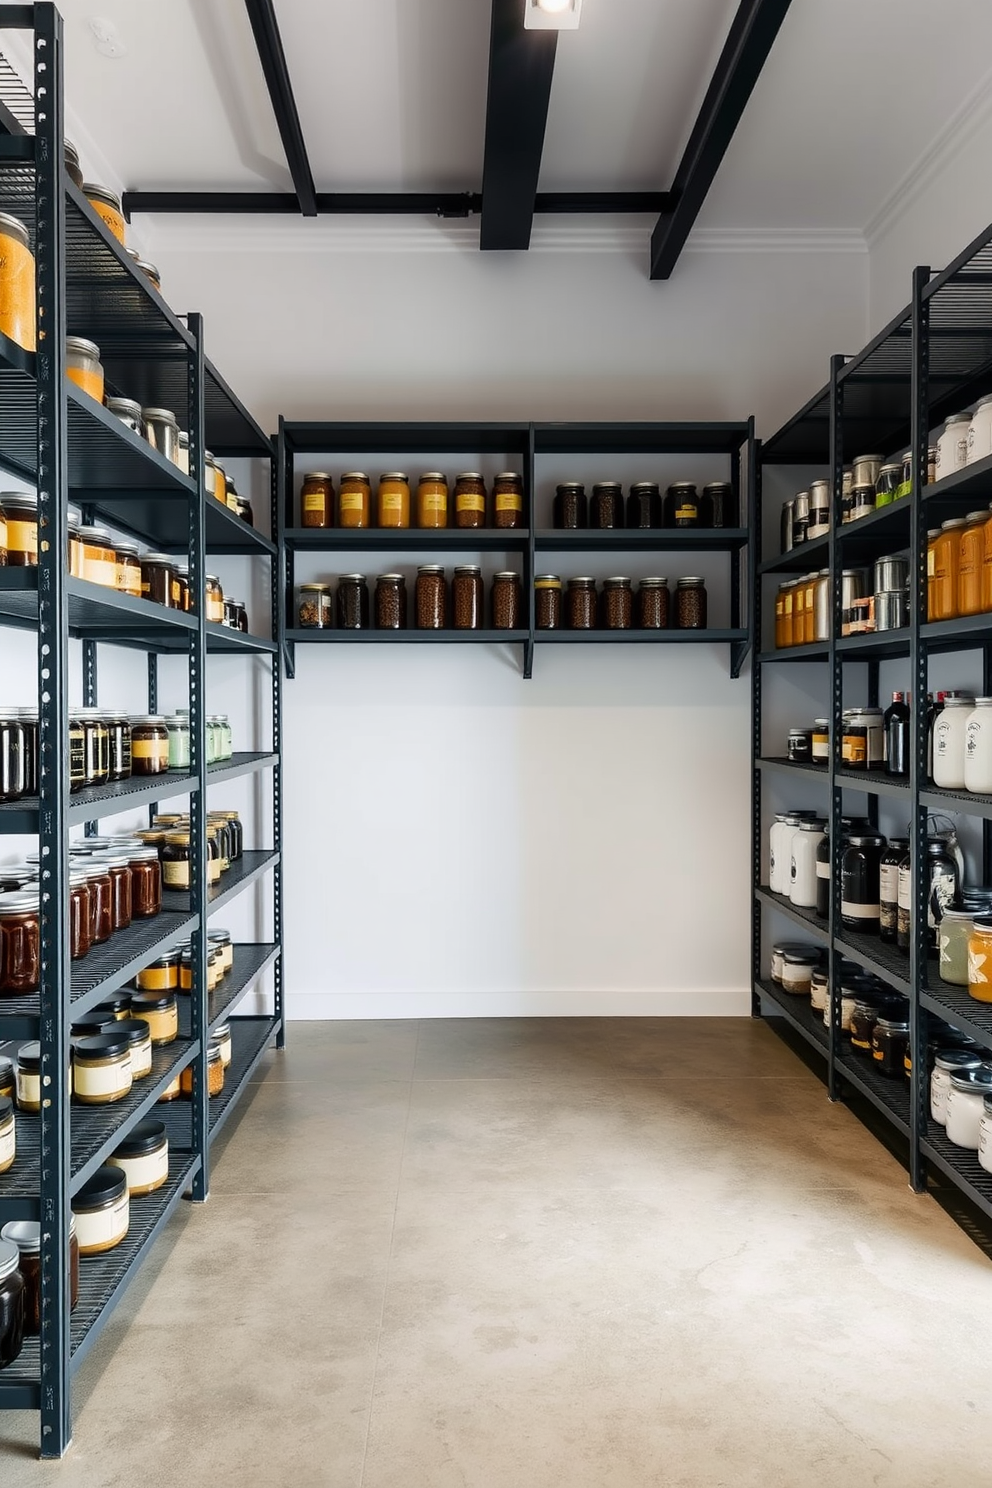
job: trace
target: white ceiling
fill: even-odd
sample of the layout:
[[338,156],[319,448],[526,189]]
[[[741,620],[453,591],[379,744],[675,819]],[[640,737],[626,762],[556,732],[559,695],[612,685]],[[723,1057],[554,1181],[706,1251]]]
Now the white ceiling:
[[[707,227],[862,229],[973,93],[992,79],[992,4],[987,0],[795,0],[699,221]],[[318,190],[479,189],[482,171],[490,6],[483,0],[276,0],[283,39]],[[66,24],[67,92],[73,110],[123,183],[131,188],[286,190],[290,181],[242,0],[59,0]],[[580,29],[559,37],[541,189],[664,189],[671,181],[737,0],[584,0]],[[113,21],[128,50],[112,60],[97,53],[88,21],[95,14]]]

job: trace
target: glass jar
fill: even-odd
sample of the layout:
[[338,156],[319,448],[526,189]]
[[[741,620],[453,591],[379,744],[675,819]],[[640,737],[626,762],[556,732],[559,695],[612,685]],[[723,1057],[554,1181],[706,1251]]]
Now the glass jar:
[[967,751],[968,723],[975,711],[975,700],[968,696],[944,697],[943,708],[934,721],[932,733],[932,778],[935,785],[943,789],[964,790],[966,782],[965,772]]
[[610,481],[594,484],[589,506],[589,527],[598,530],[610,530],[622,528],[624,524],[624,505],[621,483]]
[[939,1048],[935,1051],[929,1087],[931,1119],[940,1126],[946,1125],[946,1106],[951,1087],[951,1074],[969,1070],[976,1070],[982,1068],[982,1060],[976,1052],[957,1047]]
[[239,603],[232,598],[225,596],[223,622],[226,628],[235,630],[239,630]]
[[131,766],[133,775],[144,777],[165,773],[169,768],[169,732],[165,717],[161,715],[137,715],[131,721]]
[[831,874],[831,855],[829,835],[825,832],[823,840],[818,844],[816,856],[816,875],[817,879],[815,911],[817,918],[824,920],[829,918],[829,909]]
[[879,1017],[874,1027],[871,1047],[874,1066],[878,1072],[890,1078],[903,1079],[905,1054],[909,1047],[909,1022],[896,1018]]
[[604,628],[612,630],[625,630],[631,628],[633,619],[633,601],[632,582],[630,578],[617,576],[605,579],[603,583],[602,604],[602,620]]
[[187,715],[172,715],[165,720],[168,737],[168,761],[169,769],[189,769],[191,761],[190,732],[190,723]]
[[334,489],[331,474],[324,472],[309,472],[304,475],[300,498],[300,516],[301,526],[305,528],[329,528],[333,526],[334,503]]
[[567,580],[565,600],[565,623],[567,628],[575,630],[592,630],[596,627],[597,596],[595,579],[588,577],[580,577]]
[[984,528],[990,519],[989,511],[979,510],[967,514],[964,529],[960,532],[958,559],[958,588],[957,607],[959,615],[966,616],[980,613],[983,607],[982,592],[982,577],[985,542]]
[[795,995],[810,995],[812,971],[821,964],[821,956],[817,950],[788,950],[783,954],[781,983],[783,991]]
[[676,482],[668,487],[663,503],[663,523],[666,528],[691,528],[699,525],[699,504],[696,484],[692,482]]
[[112,931],[115,933],[130,926],[132,915],[131,875],[128,860],[125,856],[101,855],[94,854],[87,867],[87,874],[89,866],[102,868],[110,881],[110,906]]
[[163,884],[166,889],[189,889],[191,876],[191,860],[190,833],[186,831],[168,832],[165,837],[165,844],[161,854]]
[[907,857],[909,849],[909,839],[890,838],[880,860],[880,901],[879,934],[881,940],[890,944],[897,943],[899,868]]
[[648,481],[631,483],[627,497],[626,526],[631,529],[648,529],[662,527],[662,507],[660,489],[657,483]]
[[[162,991],[138,991],[131,999],[131,1011],[134,1018],[147,1022],[153,1046],[160,1047],[170,1044],[178,1037],[178,1003],[174,990]],[[178,977],[178,951],[176,969]]]
[[354,573],[340,576],[337,592],[337,623],[339,628],[353,630],[368,629],[370,625],[370,609],[369,594],[365,575]]
[[165,1126],[162,1121],[152,1118],[139,1122],[122,1141],[108,1160],[108,1165],[120,1170],[125,1176],[129,1193],[132,1198],[147,1195],[159,1189],[167,1182],[169,1174],[169,1149]]
[[219,624],[223,624],[224,618],[224,593],[219,577],[207,574],[205,578],[205,617],[208,622]]
[[535,579],[535,626],[539,629],[557,629],[561,627],[562,619],[562,583],[560,577],[553,575],[537,575]]
[[[120,549],[117,542],[104,528],[80,526],[78,534],[82,547],[82,577],[88,581],[141,597],[141,575],[137,545],[124,544]],[[123,559],[118,554],[127,550]]]
[[410,527],[411,496],[408,478],[405,472],[387,472],[380,476],[377,500],[377,521],[379,527],[404,530]]
[[974,1000],[985,1003],[992,1003],[992,916],[980,915],[974,918],[971,933],[968,940],[968,993]]
[[[19,1256],[18,1268],[24,1283],[24,1332],[29,1335],[37,1335],[40,1331],[41,1279],[41,1226],[39,1221],[9,1221],[0,1231],[0,1240],[16,1246]],[[70,1312],[77,1306],[79,1294],[79,1248],[74,1217],[70,1214],[69,1227],[69,1280]]]
[[142,428],[142,411],[140,403],[127,398],[108,396],[105,401],[105,405],[108,411],[127,427],[140,436]]
[[84,783],[86,787],[100,786],[109,782],[110,752],[109,731],[105,717],[98,708],[81,708],[73,717],[82,724],[84,743]]
[[846,931],[862,934],[878,935],[879,930],[880,908],[880,861],[887,839],[874,835],[852,835],[847,839],[841,860],[841,918]]
[[36,312],[35,261],[31,251],[28,228],[20,219],[0,211],[0,332],[25,350],[32,352],[36,351]]
[[67,377],[83,391],[102,405],[105,387],[104,371],[100,359],[100,349],[95,343],[82,337],[68,336],[65,343],[65,369]]
[[523,624],[521,619],[522,597],[520,576],[514,571],[501,571],[494,574],[491,589],[492,621],[493,630],[516,630]]
[[215,1028],[211,1037],[211,1043],[216,1044],[220,1051],[222,1064],[226,1072],[232,1062],[233,1052],[231,1029],[230,1024],[225,1022]]
[[152,1046],[149,1026],[147,1020],[125,1016],[114,1021],[113,1028],[119,1037],[125,1039],[128,1043],[132,1080],[137,1081],[150,1076],[153,1072]]
[[86,873],[90,907],[90,937],[92,946],[107,943],[113,932],[113,885],[108,869],[100,863],[90,859],[83,861],[81,871]]
[[0,1095],[0,1174],[8,1172],[16,1160],[16,1125],[13,1101],[9,1095]]
[[13,492],[0,492],[0,505],[5,515],[7,536],[6,541],[7,567],[23,567],[38,566],[38,497],[27,493]]
[[434,565],[425,565],[418,567],[415,594],[416,626],[422,629],[443,629],[447,622],[447,590],[444,567]]
[[111,712],[106,712],[101,715],[107,729],[108,741],[108,782],[116,782],[130,778],[132,772],[131,751],[131,726],[129,718],[124,715]]
[[162,878],[160,858],[157,848],[132,849],[129,853],[129,864],[132,881],[132,918],[152,918],[160,913],[162,902]]
[[945,1105],[945,1127],[947,1138],[957,1146],[977,1152],[980,1142],[980,1125],[984,1110],[984,1100],[992,1094],[992,1068],[981,1063],[977,1068],[967,1068],[950,1071],[950,1086]]
[[493,487],[493,525],[496,529],[505,530],[518,529],[524,525],[524,497],[523,478],[518,472],[504,471],[496,474]]
[[92,947],[91,934],[91,909],[88,878],[85,872],[70,869],[69,880],[69,927],[70,959],[75,960],[84,959]]
[[455,567],[452,583],[452,599],[453,625],[455,629],[482,629],[484,624],[484,587],[479,566],[466,565]]
[[122,246],[126,246],[126,227],[120,198],[113,192],[97,184],[84,182],[81,189],[83,194],[96,214],[103,222],[110,232]]
[[868,727],[864,724],[855,724],[845,717],[843,721],[842,748],[842,765],[845,770],[868,770],[868,754],[869,734]]
[[368,476],[362,472],[349,472],[342,475],[338,495],[339,526],[344,529],[364,529],[371,527],[371,486]]
[[818,966],[812,970],[810,986],[810,1000],[812,1009],[824,1014],[828,1008],[830,979],[828,970],[824,967]]
[[71,1200],[81,1257],[102,1254],[115,1248],[128,1234],[130,1213],[128,1189],[125,1174],[118,1168],[105,1164],[78,1191]]
[[41,1108],[41,1047],[39,1041],[31,1041],[20,1046],[16,1056],[16,1104],[18,1109],[30,1112],[39,1112]]
[[249,526],[254,526],[253,511],[249,498],[242,496],[240,493],[237,498],[237,515]]
[[966,518],[952,518],[942,523],[939,535],[932,545],[933,565],[932,602],[932,613],[930,617],[934,622],[956,618],[959,613],[960,567],[960,538],[966,526]]
[[941,480],[966,466],[968,462],[968,441],[972,419],[971,412],[959,412],[948,417],[936,445],[936,479]]
[[[224,1068],[220,1048],[214,1043],[208,1045],[206,1062],[207,1088],[208,1097],[212,1099],[221,1093],[224,1087]],[[193,1087],[193,1066],[188,1066],[181,1072],[180,1085],[182,1095],[192,1099]]]
[[670,594],[667,577],[648,577],[640,581],[637,595],[636,614],[636,623],[639,629],[668,629],[670,616]]
[[[988,521],[983,528],[983,542],[981,588],[981,608],[984,613],[992,612],[992,521]],[[0,493],[0,504],[4,498]]]
[[707,597],[704,580],[698,577],[682,577],[677,580],[676,605],[676,629],[707,629]]
[[992,794],[992,697],[976,697],[973,711],[968,715],[965,727],[964,788],[970,792],[980,794]]
[[333,624],[333,606],[331,586],[327,584],[317,583],[299,585],[298,622],[300,628],[329,629]]
[[18,799],[27,794],[27,769],[25,732],[18,710],[0,710],[0,802],[8,802]]
[[116,1103],[130,1093],[132,1082],[129,1041],[114,1033],[76,1039],[73,1045],[73,1098],[85,1105],[104,1105]]
[[[816,480],[810,483],[809,492],[810,509],[807,530],[807,541],[826,535],[830,528],[830,483],[825,480]],[[729,509],[733,489],[727,486],[728,496],[726,504]],[[713,524],[719,526],[733,526],[734,522],[728,521]],[[708,485],[704,490],[704,501],[707,492],[711,489]]]
[[553,503],[553,527],[559,530],[574,530],[583,529],[588,526],[588,503],[584,485],[578,482],[565,482],[557,485]]
[[20,1255],[18,1246],[11,1241],[0,1239],[0,1370],[13,1364],[21,1354],[25,1331],[26,1303],[26,1287],[19,1267]]
[[39,893],[36,887],[0,896],[0,996],[18,997],[38,990],[40,977],[40,942]]
[[146,553],[140,558],[141,576],[141,596],[146,600],[170,608],[180,608],[180,589],[177,572],[174,561],[169,555],[156,553]]
[[406,586],[404,574],[390,573],[377,576],[375,596],[376,629],[398,630],[407,628],[408,607]]
[[448,490],[446,478],[442,472],[432,471],[423,473],[419,479],[416,502],[417,524],[418,528],[435,529],[446,528],[448,524]]
[[221,955],[221,977],[226,976],[233,970],[234,958],[234,950],[232,937],[230,931],[223,929],[216,929],[208,932],[207,938],[209,947],[213,950],[219,950]]
[[10,1058],[0,1055],[0,1098],[14,1099],[16,1091],[16,1077],[14,1063]]
[[486,506],[487,496],[485,484],[482,474],[478,472],[463,472],[457,476],[454,491],[454,525],[458,528],[484,528],[486,524]]
[[992,1173],[992,1097],[985,1097],[983,1104],[983,1113],[979,1125],[979,1137],[978,1160],[981,1167],[987,1172]]
[[231,476],[227,476],[225,484],[226,486],[226,505],[228,510],[237,515],[238,507],[238,495],[235,481]]

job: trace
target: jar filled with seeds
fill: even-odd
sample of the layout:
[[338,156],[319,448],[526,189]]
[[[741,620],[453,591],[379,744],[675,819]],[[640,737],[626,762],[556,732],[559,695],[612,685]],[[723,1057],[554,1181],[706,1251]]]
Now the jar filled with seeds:
[[493,526],[498,529],[508,530],[524,526],[524,493],[522,476],[518,472],[504,471],[496,475],[493,488]]
[[448,488],[446,479],[443,473],[436,471],[422,473],[418,484],[416,508],[417,508],[417,527],[428,529],[439,529],[446,528],[448,524]]
[[579,577],[568,580],[566,594],[566,628],[581,630],[593,630],[596,624],[596,583],[593,577]]
[[653,482],[643,481],[634,483],[630,487],[627,499],[627,528],[646,529],[661,527],[661,500],[659,484]]
[[407,594],[404,574],[390,573],[378,576],[376,583],[375,605],[376,609],[376,629],[398,630],[407,628]]
[[313,583],[300,585],[299,592],[298,621],[300,628],[313,628],[320,629],[331,628],[333,624],[333,615],[331,586],[327,584]]
[[453,624],[455,629],[481,629],[483,625],[484,599],[484,589],[480,567],[473,565],[463,565],[455,568],[452,584],[452,596]]
[[669,486],[663,503],[663,520],[665,528],[687,528],[699,526],[699,504],[696,484],[692,482],[676,482]]
[[562,583],[560,577],[552,575],[538,575],[535,579],[535,619],[536,629],[557,629],[561,627],[562,619]]
[[700,504],[700,522],[703,527],[717,529],[735,525],[733,488],[730,482],[712,482],[705,485],[702,492]]
[[619,482],[599,482],[594,485],[589,507],[589,524],[591,528],[599,530],[610,530],[624,527],[624,509],[622,487]]
[[676,627],[680,629],[705,629],[707,625],[707,597],[704,580],[699,577],[682,577],[677,580],[676,611]]
[[425,565],[418,567],[415,591],[416,623],[418,629],[443,629],[447,622],[447,590],[444,567],[436,565]]
[[369,594],[365,576],[361,574],[340,575],[337,593],[337,624],[340,629],[368,629],[370,622]]
[[457,476],[454,492],[454,525],[458,528],[484,528],[486,524],[486,489],[483,477],[479,472],[463,472]]
[[515,571],[502,571],[494,575],[492,585],[492,621],[494,629],[513,630],[520,627],[522,602],[520,577]]
[[349,472],[341,476],[338,500],[340,527],[350,529],[364,529],[371,527],[371,486],[368,476],[363,472]]
[[605,629],[631,629],[633,614],[633,599],[631,579],[626,577],[613,577],[604,579],[602,601],[602,622]]
[[300,514],[301,526],[308,528],[328,528],[333,525],[334,491],[331,474],[324,472],[312,472],[305,474],[300,499]]
[[565,482],[557,485],[553,503],[553,525],[556,530],[576,530],[588,527],[588,503],[584,485],[578,482]]
[[649,577],[641,580],[637,594],[636,621],[639,629],[661,629],[668,628],[670,615],[670,595],[667,577]]

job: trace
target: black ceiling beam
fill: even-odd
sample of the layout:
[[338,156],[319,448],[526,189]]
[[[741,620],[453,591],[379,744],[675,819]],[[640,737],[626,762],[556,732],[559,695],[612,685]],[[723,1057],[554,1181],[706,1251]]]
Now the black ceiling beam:
[[315,187],[272,0],[244,0],[298,202],[298,210],[305,216],[317,216]]
[[558,31],[527,30],[524,26],[524,0],[493,0],[483,175],[480,244],[481,250],[526,250],[529,245],[540,170],[557,45]]
[[[134,213],[299,214],[299,204],[294,193],[190,191],[138,191],[125,191],[122,206],[129,221]],[[484,198],[480,192],[449,193],[316,193],[315,202],[317,215],[436,215],[442,217],[466,217],[481,212]],[[542,213],[656,213],[665,209],[671,199],[664,192],[572,192],[564,193],[536,193],[533,210]]]
[[651,279],[669,279],[734,134],[786,14],[791,0],[741,0],[670,191],[674,204],[662,213],[651,237]]

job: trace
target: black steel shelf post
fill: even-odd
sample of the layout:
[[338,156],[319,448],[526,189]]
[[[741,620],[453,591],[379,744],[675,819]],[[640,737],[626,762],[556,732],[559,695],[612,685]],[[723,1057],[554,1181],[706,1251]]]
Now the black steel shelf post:
[[842,583],[838,535],[841,519],[844,461],[843,415],[844,409],[844,390],[840,375],[845,363],[844,356],[836,355],[831,358],[829,444],[832,513],[828,543],[831,590],[831,622],[828,649],[830,680],[829,820],[831,876],[828,949],[830,1014],[828,1053],[828,1094],[833,1102],[840,1098],[839,1058],[842,1027],[842,1009],[840,968],[841,958],[834,947],[841,930],[841,884],[843,792],[838,776],[842,763],[843,657],[836,646],[842,627]]
[[532,679],[535,644],[536,612],[536,594],[534,581],[536,574],[537,486],[536,440],[535,427],[532,422],[528,427],[527,458],[525,488],[528,493],[529,537],[525,563],[524,582],[526,586],[528,640],[524,643],[523,674],[524,679]]
[[202,1161],[192,1185],[192,1199],[203,1202],[209,1194],[209,1137],[207,1075],[207,865],[206,810],[206,633],[205,629],[206,511],[204,358],[202,317],[191,312],[187,321],[195,343],[188,355],[189,460],[196,491],[189,503],[188,553],[191,606],[198,622],[188,641],[188,675],[190,722],[190,768],[199,785],[190,800],[190,906],[198,921],[192,940],[191,1037],[200,1044],[192,1068],[192,1148]]
[[293,524],[291,507],[293,499],[292,460],[286,437],[284,416],[280,415],[277,435],[275,439],[275,490],[273,534],[277,544],[277,591],[279,598],[279,626],[274,633],[286,672],[287,679],[292,680],[295,675],[295,643],[286,640],[287,631],[294,625],[293,606],[295,602],[295,554],[285,540],[285,532]]
[[[757,494],[760,483],[760,443],[755,436],[755,421],[752,415],[748,422],[746,469],[746,489],[742,492],[740,452],[735,453],[732,466],[734,495],[741,525],[749,527],[751,538],[744,551],[733,552],[729,556],[731,567],[731,629],[739,629],[742,622],[742,579],[744,583],[744,614],[753,611],[757,598],[759,551],[761,528],[755,525],[751,513],[758,508]],[[739,679],[749,652],[756,657],[755,629],[753,619],[744,625],[749,634],[747,640],[732,643],[730,676]]]
[[[752,884],[756,888],[761,886],[762,808],[762,776],[759,764],[762,753],[762,664],[761,660],[763,612],[761,587],[757,577],[763,528],[763,513],[760,466],[757,462],[761,444],[755,442],[755,478],[749,501],[751,534],[749,570],[752,652],[751,696],[752,700],[752,790],[751,813],[752,847]],[[762,907],[756,895],[752,892],[751,913],[751,949],[752,953],[751,1004],[752,1017],[761,1017],[761,999],[757,989],[761,974],[762,942]]]
[[286,612],[285,596],[291,592],[286,581],[286,552],[282,534],[284,474],[281,418],[279,440],[274,442],[274,452],[269,464],[271,503],[271,532],[277,536],[277,551],[270,564],[270,586],[272,635],[277,641],[277,650],[271,661],[272,705],[272,750],[275,756],[272,785],[273,846],[279,855],[273,875],[273,939],[279,950],[273,967],[274,1013],[277,1020],[277,1049],[285,1049],[286,1036],[283,928],[283,785],[282,762],[283,734],[282,718]]

